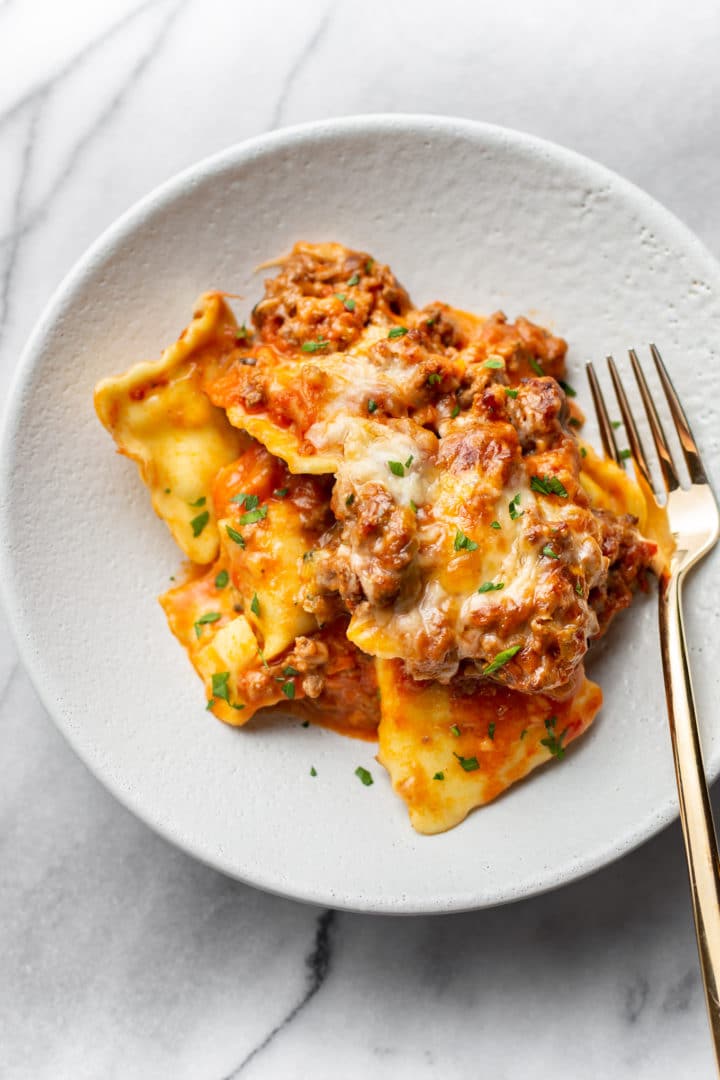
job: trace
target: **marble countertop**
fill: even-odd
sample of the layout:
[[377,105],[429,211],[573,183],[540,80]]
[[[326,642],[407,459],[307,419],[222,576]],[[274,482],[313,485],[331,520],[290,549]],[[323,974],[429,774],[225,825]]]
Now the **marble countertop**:
[[[450,917],[393,919],[323,911],[267,895],[222,877],[169,846],[114,802],[66,746],[36,697],[0,615],[0,846],[0,1076],[12,1080],[299,1078],[426,1078],[674,1080],[714,1076],[697,963],[681,839],[677,824],[622,861],[563,890],[504,908]],[[359,112],[410,111],[458,114],[523,129],[585,152],[640,184],[679,215],[720,256],[719,158],[720,10],[714,0],[579,5],[569,0],[471,5],[464,0],[333,2],[178,0],[79,2],[1,0],[0,118],[0,399],[5,397],[21,346],[54,287],[95,236],[145,192],[193,161],[250,135],[298,121]]]

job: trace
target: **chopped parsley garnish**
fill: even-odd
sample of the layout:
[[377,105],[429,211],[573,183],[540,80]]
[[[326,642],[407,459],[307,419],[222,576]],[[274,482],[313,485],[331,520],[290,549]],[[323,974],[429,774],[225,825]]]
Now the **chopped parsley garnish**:
[[229,704],[229,695],[228,682],[230,675],[229,671],[212,674],[212,693],[214,698],[220,698]]
[[520,736],[520,741],[522,741],[525,737],[527,733],[527,728],[525,728],[521,731]]
[[258,654],[264,667],[269,671],[269,666],[266,660],[264,655],[263,650],[258,647]]
[[309,561],[313,559],[314,555],[314,549],[311,549],[303,553],[303,561]]
[[583,589],[582,585],[579,580],[578,582],[577,580],[575,587],[575,591],[579,596],[583,596]]
[[573,398],[577,396],[577,393],[573,387],[568,383],[561,379],[557,381],[562,388],[568,397]]
[[529,363],[533,371],[539,376],[544,376],[545,372],[540,364],[535,358],[531,357],[529,360]]
[[400,477],[405,477],[405,468],[401,462],[395,461],[388,461],[387,463],[388,467],[393,475]]
[[407,470],[409,470],[411,466],[414,459],[414,456],[411,454],[405,462],[403,467]]
[[477,757],[464,757],[454,752],[454,755],[463,769],[467,772],[474,771],[479,769],[479,765]]
[[541,554],[547,557],[555,559],[559,559],[560,556],[555,552],[549,544],[543,547]]
[[283,694],[290,700],[295,699],[295,685],[293,681],[290,680],[282,684],[281,689]]
[[367,409],[368,413],[372,414],[376,411],[378,407],[377,402],[373,399],[369,399],[367,403]]
[[373,783],[373,779],[371,774],[368,770],[361,766],[358,766],[355,771],[355,774],[360,780],[364,786],[371,786]]
[[350,507],[353,504],[355,497],[354,493],[351,493],[346,497],[345,502],[346,507]]
[[224,589],[228,585],[229,581],[229,574],[227,570],[221,570],[216,577],[214,584],[217,589]]
[[169,494],[171,493],[171,489],[169,488],[165,488],[164,491],[165,494]]
[[621,460],[626,460],[631,457],[631,449],[624,449],[619,452],[619,456]]
[[465,550],[469,552],[477,549],[478,544],[467,536],[462,530],[457,529],[454,541],[454,550],[457,551]]
[[441,781],[445,779],[443,771],[439,771],[434,774],[433,779],[433,780],[437,780]]
[[392,340],[393,339],[400,338],[408,333],[408,328],[403,326],[396,326],[391,328],[388,334],[388,339]]
[[439,384],[441,381],[441,376],[438,372],[433,372],[428,376],[427,380],[427,384],[431,386]]
[[208,624],[218,621],[223,616],[218,612],[208,612],[199,617],[194,624],[194,628],[198,639],[200,638],[202,630],[202,626]]
[[564,498],[568,498],[568,492],[560,480],[555,476],[550,476],[546,475],[544,479],[536,475],[532,475],[530,485],[532,490],[546,495],[555,494]]
[[581,446],[580,449],[580,454],[583,459],[587,456],[587,451],[585,447]]
[[582,425],[581,421],[575,417],[571,417],[568,422],[570,426],[579,429]]
[[252,613],[256,616],[260,616],[260,606],[259,599],[255,591],[250,605],[250,609]]
[[498,521],[495,521],[491,522],[490,527],[497,530],[501,529],[501,525]]
[[460,410],[460,406],[456,403],[453,408],[450,415],[452,419],[456,418],[459,414]]
[[347,286],[351,287],[356,286],[360,283],[360,276],[356,271],[347,282]]
[[365,271],[367,274],[371,274],[374,264],[374,260],[370,257],[365,264]]
[[540,740],[541,745],[545,746],[551,754],[560,760],[564,757],[565,749],[563,742],[568,730],[566,727],[559,735],[555,735],[555,729],[557,718],[553,716],[549,718],[545,721],[545,726],[548,733],[547,737]]
[[499,370],[503,369],[505,365],[503,359],[493,357],[486,360],[483,366],[488,369],[495,370]]
[[498,583],[494,583],[489,580],[481,585],[478,589],[478,593],[487,593],[493,591],[500,591],[505,587],[503,582]]
[[290,665],[288,665],[283,669],[282,673],[286,678],[299,675],[300,673],[297,669]]
[[249,332],[247,328],[244,323],[236,330],[236,340],[241,341],[245,339],[249,336]]
[[518,390],[510,388],[505,388],[505,392],[506,396],[511,398],[516,399],[518,395]]
[[238,521],[240,525],[246,525],[255,523],[266,518],[267,516],[268,510],[267,506],[263,506],[256,509],[253,509],[241,515]]
[[245,540],[243,536],[229,525],[226,525],[227,536],[242,548],[245,549]]
[[349,298],[344,300],[344,305],[345,309],[349,312],[354,312],[356,305],[355,299]]
[[488,736],[490,740],[494,741],[496,726],[495,722],[491,722],[488,727]]
[[414,513],[417,514],[419,509],[418,505],[413,501],[415,500],[410,499],[410,503],[409,504]]
[[310,770],[310,774],[312,777],[316,777],[318,775],[316,770],[314,766],[312,766]]
[[508,507],[511,520],[516,520],[524,515],[524,511],[519,511],[518,508],[521,496],[518,492],[513,499],[509,502]]
[[327,339],[318,338],[317,340],[303,343],[302,347],[302,351],[308,353],[314,353],[323,349],[328,346],[329,342]]
[[253,510],[259,505],[259,496],[252,494],[239,493],[232,497],[231,502],[236,503],[240,508],[244,505],[246,510]]
[[210,516],[209,511],[206,510],[191,520],[190,524],[192,528],[194,537],[198,537],[203,531],[209,521]]
[[611,420],[611,425],[614,430],[616,430],[620,428],[622,424],[622,421],[618,420],[613,420],[612,422]]
[[285,487],[286,488],[274,489],[273,494],[276,498],[283,499],[288,495],[289,488]]
[[461,733],[459,728],[457,724],[453,724],[450,728],[451,732],[454,736],[459,737]]
[[206,708],[207,711],[211,710],[215,704],[215,702],[214,698],[212,698],[207,701]]
[[495,673],[519,652],[522,646],[518,644],[501,651],[495,657],[483,670],[483,676],[487,676]]
[[202,496],[194,502],[187,504],[194,508],[198,508],[204,506],[206,502],[206,497]]

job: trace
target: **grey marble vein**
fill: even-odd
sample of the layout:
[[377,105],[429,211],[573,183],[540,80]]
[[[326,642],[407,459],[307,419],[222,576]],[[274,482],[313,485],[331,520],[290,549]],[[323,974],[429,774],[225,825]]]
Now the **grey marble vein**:
[[287,103],[300,75],[313,54],[318,45],[326,35],[331,24],[336,4],[330,4],[318,22],[314,30],[301,48],[283,80],[269,123],[269,131],[278,127],[283,119]]

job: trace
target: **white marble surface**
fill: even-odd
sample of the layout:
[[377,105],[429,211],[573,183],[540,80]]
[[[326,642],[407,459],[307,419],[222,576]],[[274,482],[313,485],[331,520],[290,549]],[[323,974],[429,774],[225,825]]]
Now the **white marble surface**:
[[[561,891],[503,909],[445,918],[392,919],[328,913],[265,895],[226,879],[171,848],[117,805],[68,750],[38,702],[3,623],[0,627],[0,846],[0,1077],[39,1080],[114,1078],[423,1078],[675,1080],[713,1076],[678,826],[673,827],[624,861]],[[140,195],[189,163],[228,144],[271,127],[331,115],[375,111],[449,112],[513,126],[565,143],[619,170],[667,204],[720,255],[719,159],[720,11],[715,0],[596,4],[507,0],[502,5],[462,2],[226,2],[207,0],[104,1],[3,0],[0,7],[0,395],[5,396],[20,349],[49,293],[91,240]]]

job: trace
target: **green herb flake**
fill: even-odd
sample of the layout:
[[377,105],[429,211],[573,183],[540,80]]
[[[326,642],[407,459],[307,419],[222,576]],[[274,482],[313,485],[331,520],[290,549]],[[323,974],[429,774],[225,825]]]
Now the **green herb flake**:
[[203,507],[206,502],[206,497],[202,496],[195,501],[188,504],[192,508],[196,508]]
[[206,710],[209,711],[214,707],[215,703],[215,702],[214,698],[212,698],[207,701],[206,708]]
[[519,652],[521,648],[521,644],[517,644],[499,652],[495,657],[483,670],[483,676],[488,676],[495,673]]
[[621,460],[628,460],[631,456],[631,449],[623,449],[619,451],[619,456]]
[[509,502],[508,507],[511,520],[516,520],[523,516],[524,511],[518,510],[521,496],[518,492],[513,499]]
[[565,748],[563,744],[568,729],[566,728],[557,736],[555,730],[557,719],[555,716],[548,718],[545,722],[545,726],[548,733],[547,737],[540,740],[541,745],[545,746],[549,750],[550,754],[560,760],[565,756]]
[[490,581],[487,581],[478,588],[477,592],[482,594],[494,591],[501,591],[504,587],[504,582],[494,583]]
[[256,592],[253,595],[250,607],[251,612],[258,618],[260,614],[260,606],[259,599]]
[[355,309],[356,305],[356,301],[352,298],[344,299],[344,306],[347,311],[352,313]]
[[496,726],[495,722],[491,722],[488,727],[488,736],[491,741],[494,741]]
[[365,264],[365,271],[368,275],[372,272],[374,265],[374,260],[370,257]]
[[253,509],[241,515],[238,521],[240,525],[244,525],[253,524],[266,518],[267,516],[268,510],[267,506],[263,506],[256,509]]
[[326,348],[329,344],[329,340],[319,338],[316,340],[303,343],[302,347],[302,351],[308,353],[314,353]]
[[580,420],[575,417],[571,417],[568,422],[570,426],[577,429],[581,428],[582,424]]
[[311,561],[314,556],[314,549],[303,552],[303,562]]
[[460,411],[460,406],[456,403],[453,408],[450,415],[451,419],[455,419],[459,415]]
[[527,728],[525,728],[521,731],[520,736],[520,741],[522,741],[525,737],[527,733]]
[[234,709],[238,711],[242,710],[246,707],[244,703],[235,703],[229,702],[230,706]]
[[361,766],[358,766],[355,771],[355,774],[360,780],[364,786],[368,787],[373,784],[373,779],[371,774],[368,770]]
[[222,615],[218,612],[209,612],[202,615],[194,624],[194,628],[196,633],[196,637],[199,639],[201,635],[203,625],[214,623],[221,619]]
[[495,521],[491,522],[490,527],[496,530],[497,530],[501,529],[501,525],[498,521]]
[[434,774],[433,779],[434,780],[442,781],[445,777],[443,771],[439,771]]
[[345,502],[346,507],[350,507],[353,504],[355,497],[354,493],[351,493],[346,497]]
[[191,520],[190,524],[195,538],[201,534],[208,523],[210,516],[209,511],[206,510]]
[[418,505],[411,498],[409,504],[414,513],[417,514],[419,510],[419,509]]
[[283,670],[282,673],[286,678],[296,676],[300,674],[299,670],[295,668],[291,665],[287,665]]
[[578,395],[576,391],[569,383],[561,379],[557,381],[564,391],[567,397],[574,398]]
[[487,369],[496,370],[502,370],[505,366],[504,362],[501,358],[497,358],[493,357],[485,361],[483,366]]
[[387,335],[390,340],[396,339],[405,336],[408,332],[408,328],[403,326],[396,326],[391,328]]
[[226,525],[226,532],[230,539],[244,549],[246,545],[244,537],[242,535],[229,525]]
[[435,371],[428,376],[427,380],[427,384],[430,386],[436,385],[440,383],[442,378],[440,374]]
[[402,463],[397,461],[388,461],[387,464],[392,474],[398,477],[405,477],[405,469]]
[[316,770],[314,766],[312,766],[310,770],[310,773],[311,777],[315,777],[318,775]]
[[404,469],[409,470],[411,466],[414,459],[414,455],[410,455],[404,464]]
[[356,271],[347,282],[347,286],[351,287],[359,285],[360,280],[360,276]]
[[577,581],[575,585],[575,590],[576,594],[582,597],[584,595],[583,593],[583,589],[582,585],[580,581]]
[[518,395],[518,390],[510,388],[505,388],[505,393],[508,398],[516,399]]
[[373,399],[369,399],[367,403],[367,411],[371,414],[377,411],[378,406],[376,401]]
[[559,559],[560,557],[552,548],[549,544],[543,547],[541,554],[547,557],[555,559]]
[[239,493],[232,497],[231,502],[237,504],[240,509],[244,505],[246,510],[250,511],[256,508],[259,504],[259,496],[253,494]]
[[535,358],[531,357],[529,361],[530,366],[535,373],[536,374],[541,377],[545,375],[544,370],[540,364]]
[[229,581],[229,575],[228,571],[224,569],[219,572],[215,579],[214,583],[216,588],[220,590],[224,589],[228,585]]
[[282,684],[281,688],[282,692],[286,697],[287,699],[291,700],[295,698],[295,685],[293,681],[290,680]]
[[454,752],[454,755],[465,772],[475,771],[479,769],[479,765],[477,757],[464,757]]
[[531,478],[531,482],[530,486],[533,491],[547,495],[554,494],[558,495],[564,498],[568,498],[568,492],[560,480],[555,476],[550,476],[546,475],[544,479],[534,474]]
[[459,737],[461,733],[458,724],[453,724],[450,728],[451,733],[456,737]]
[[220,698],[229,704],[229,694],[228,683],[230,675],[229,671],[213,673],[212,678],[212,693],[214,698]]
[[462,530],[457,529],[454,541],[454,550],[457,551],[465,550],[469,552],[476,550],[478,546],[478,544],[467,536]]
[[289,488],[285,487],[286,488],[275,489],[273,492],[274,497],[281,499],[285,499],[289,492]]
[[580,450],[580,454],[582,458],[588,457],[587,456],[587,451],[585,447],[581,445]]
[[342,293],[338,293],[334,294],[336,298],[342,302],[344,302],[346,298],[346,294]]
[[611,420],[611,425],[614,430],[618,430],[622,425],[622,421],[618,420],[613,420],[612,422]]
[[171,494],[171,489],[169,488],[165,488],[164,491],[165,494]]

